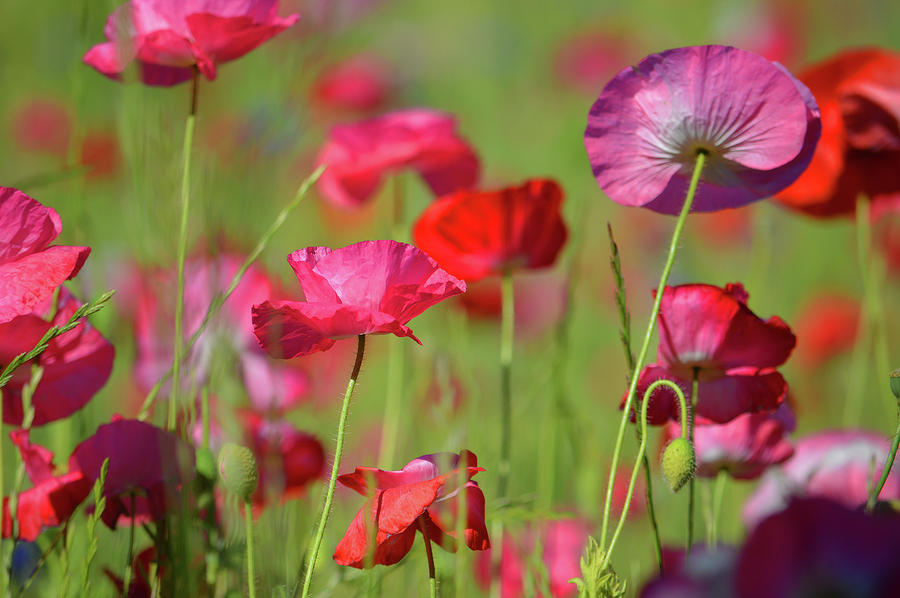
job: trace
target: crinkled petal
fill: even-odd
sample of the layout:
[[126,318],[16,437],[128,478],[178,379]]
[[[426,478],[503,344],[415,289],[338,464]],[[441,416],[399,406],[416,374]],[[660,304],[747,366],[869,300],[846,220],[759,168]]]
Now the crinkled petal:
[[207,55],[217,62],[225,62],[237,59],[294,24],[300,18],[295,14],[283,19],[276,19],[272,22],[259,23],[249,16],[220,16],[206,12],[200,12],[186,16],[186,22],[198,44]]
[[17,316],[29,314],[37,304],[50,297],[59,285],[76,275],[92,250],[88,247],[53,246],[46,249],[0,265],[0,322],[6,322]]
[[0,187],[0,263],[6,263],[45,249],[62,231],[61,219],[56,211],[41,204],[24,193],[14,188]]
[[[19,526],[17,539],[28,541],[36,540],[44,528],[58,526],[67,520],[90,493],[92,483],[77,470],[57,477],[50,477],[31,488],[19,493],[16,516]],[[5,539],[12,535],[12,522],[8,505],[8,498],[3,498],[2,535]]]
[[[338,544],[333,557],[338,564],[358,568],[363,568],[370,551],[370,526],[374,525],[374,519],[372,511],[375,499],[371,499],[357,514],[351,523],[347,531]],[[397,563],[410,551],[416,535],[416,527],[410,526],[398,533],[389,535],[379,530],[376,535],[376,545],[372,554],[372,564],[391,565]]]

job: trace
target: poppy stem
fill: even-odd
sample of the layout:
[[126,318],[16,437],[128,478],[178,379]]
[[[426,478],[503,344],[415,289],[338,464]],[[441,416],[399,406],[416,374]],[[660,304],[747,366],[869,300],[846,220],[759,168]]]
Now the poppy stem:
[[244,507],[246,538],[247,571],[248,577],[249,598],[255,598],[255,578],[254,555],[253,524],[252,509],[249,499],[244,499]]
[[[188,217],[190,205],[190,174],[192,145],[195,122],[195,111],[196,107],[192,102],[192,111],[187,118],[186,123],[182,156],[183,160],[181,188],[181,211],[177,251],[177,273],[172,378],[172,389],[170,393],[170,398],[167,421],[167,429],[171,431],[175,429],[180,379],[180,368],[184,346],[183,331],[184,277],[184,269],[186,254]],[[196,87],[196,71],[193,85]]]
[[136,496],[133,490],[130,494],[131,498],[130,504],[131,510],[130,512],[131,520],[129,528],[129,536],[126,566],[123,578],[123,596],[128,597],[132,574],[132,566],[134,558],[134,541],[135,529],[136,507]]
[[871,512],[875,505],[891,471],[900,443],[900,408],[898,408],[898,423],[897,428],[893,436],[890,449],[886,457],[886,461],[880,478],[878,482],[872,489],[866,505],[867,511]]
[[318,552],[321,546],[325,529],[330,513],[343,450],[345,431],[349,410],[350,401],[359,376],[365,348],[365,335],[359,335],[356,359],[354,364],[343,400],[339,419],[335,452],[329,484],[326,491],[319,523],[308,556],[302,593],[302,598],[308,598],[310,591],[311,581],[317,558]]
[[637,358],[620,420],[607,486],[600,535],[600,548],[605,551],[611,509],[613,488],[626,427],[629,420],[640,374],[646,361],[650,343],[656,326],[662,298],[674,261],[682,230],[695,196],[701,174],[706,158],[706,152],[698,152],[686,198],[674,229],[667,256],[651,311],[646,333]]
[[646,453],[646,444],[647,412],[650,399],[654,391],[661,386],[667,386],[676,393],[681,408],[682,422],[685,420],[686,402],[682,391],[678,385],[667,379],[659,379],[650,384],[643,396],[640,408],[640,417],[637,423],[641,429],[641,440],[637,458],[633,467],[625,499],[618,522],[611,539],[609,548],[605,553],[600,570],[605,571],[609,563],[614,548],[625,522],[631,502],[636,481]]
[[423,536],[429,573],[429,594],[430,598],[436,598],[437,594],[436,585],[436,577],[433,552],[424,517],[419,517],[418,520],[419,528]]
[[[685,424],[687,427],[688,440],[692,448],[694,445],[694,419],[698,400],[699,378],[699,368],[695,367],[693,373],[690,408],[687,418],[682,418],[682,436],[684,436],[685,428]],[[685,559],[687,559],[693,543],[695,506],[695,476],[691,476],[688,487],[688,499],[687,532]]]

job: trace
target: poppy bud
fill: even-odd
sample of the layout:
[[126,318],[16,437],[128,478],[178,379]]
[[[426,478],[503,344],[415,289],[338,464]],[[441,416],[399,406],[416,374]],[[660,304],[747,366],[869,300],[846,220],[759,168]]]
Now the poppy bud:
[[671,441],[664,450],[662,461],[662,468],[664,476],[671,489],[676,492],[694,477],[696,462],[693,448],[687,439],[679,437]]
[[895,397],[900,401],[900,368],[899,368],[892,371],[889,375],[890,388]]
[[220,477],[227,488],[246,502],[256,489],[258,481],[258,472],[256,462],[252,452],[248,448],[234,444],[230,443],[224,445],[220,452],[218,461]]

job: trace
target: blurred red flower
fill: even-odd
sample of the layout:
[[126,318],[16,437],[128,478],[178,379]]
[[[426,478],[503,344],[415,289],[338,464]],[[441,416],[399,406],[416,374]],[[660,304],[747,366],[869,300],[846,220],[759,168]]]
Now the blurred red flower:
[[30,314],[37,305],[51,296],[57,287],[77,274],[90,253],[90,247],[48,246],[61,232],[62,226],[60,218],[56,211],[41,204],[17,189],[0,186],[0,323],[7,322],[17,316]]
[[[41,425],[64,418],[81,409],[106,383],[112,371],[115,352],[113,346],[95,329],[85,321],[72,330],[53,339],[36,361],[44,371],[31,399],[34,410],[33,426]],[[20,354],[29,351],[51,327],[64,325],[82,304],[63,286],[54,307],[49,298],[38,305],[33,313],[17,317],[0,325],[0,363],[8,363]],[[2,388],[3,423],[20,426],[23,420],[22,390],[32,377],[27,363],[16,370],[11,380]]]
[[86,134],[82,142],[80,157],[80,164],[87,168],[86,177],[90,180],[99,180],[113,177],[117,173],[121,160],[118,141],[113,133],[106,131],[94,131]]
[[843,295],[831,293],[821,293],[812,297],[801,307],[796,325],[798,341],[797,356],[799,363],[809,368],[818,367],[833,357],[852,348],[856,340],[861,305],[857,299]]
[[[725,423],[743,413],[775,410],[787,396],[787,383],[776,368],[787,360],[796,342],[795,337],[785,322],[776,316],[764,321],[755,315],[746,305],[748,295],[742,285],[735,283],[722,288],[704,284],[690,284],[665,288],[659,314],[659,343],[656,363],[646,366],[640,376],[636,395],[639,401],[647,387],[656,379],[667,378],[680,385],[688,397],[695,372],[699,380],[699,396],[696,413],[698,420]],[[678,402],[674,392],[665,387],[654,391],[648,410],[648,422],[657,425],[679,418]]]
[[12,135],[19,147],[26,150],[40,152],[65,157],[68,147],[72,126],[70,113],[60,101],[53,99],[35,98],[20,106],[13,115]]
[[567,238],[567,230],[560,213],[564,193],[555,181],[546,179],[532,179],[517,187],[510,187],[494,191],[461,191],[438,199],[425,210],[415,225],[413,235],[417,244],[451,274],[474,282],[490,275],[499,275],[509,270],[542,268],[552,266]]
[[310,91],[313,104],[329,112],[342,113],[369,113],[383,106],[387,98],[389,90],[389,82],[386,68],[379,62],[370,56],[358,55],[333,65],[323,71],[313,84]]
[[[182,486],[195,477],[194,449],[177,435],[142,421],[125,419],[115,416],[111,423],[99,426],[95,434],[82,442],[75,448],[69,461],[70,470],[80,470],[92,485],[99,479],[103,461],[109,458],[109,468],[103,492],[107,500],[102,519],[113,530],[121,518],[160,520],[176,502],[176,495]],[[136,507],[132,511],[132,500]]]
[[[427,530],[428,538],[447,550],[455,553],[457,537],[456,522],[460,491],[464,492],[466,506],[465,543],[471,550],[486,550],[490,545],[485,520],[485,500],[481,488],[470,478],[484,469],[477,466],[477,459],[473,453],[465,450],[459,454],[441,453],[418,457],[398,471],[386,471],[373,468],[357,467],[353,473],[341,475],[337,481],[369,498],[357,515],[336,548],[334,559],[338,564],[361,568],[365,566],[367,557],[372,553],[372,564],[391,565],[401,560],[409,551],[421,526]],[[375,547],[370,546],[370,538],[375,538]],[[377,526],[377,533],[372,533],[372,525]],[[465,467],[465,473],[460,472],[460,467]],[[463,476],[466,482],[460,486]]]
[[774,197],[783,204],[812,216],[825,217],[854,215],[857,198],[861,193],[876,201],[879,196],[900,192],[900,84],[900,53],[885,49],[868,48],[844,51],[802,72],[799,77],[815,95],[822,113],[822,136],[809,167],[792,185]]
[[266,302],[253,306],[252,313],[254,332],[261,346],[272,356],[285,359],[329,349],[338,340],[365,334],[393,334],[418,341],[406,323],[436,303],[465,291],[466,284],[440,268],[436,262],[416,247],[390,240],[360,242],[337,250],[321,247],[310,247],[294,252],[287,257],[304,291],[305,301]]
[[282,18],[277,16],[278,0],[250,0],[239,2],[224,0],[132,0],[117,8],[108,18],[104,32],[107,42],[93,46],[85,55],[83,61],[108,77],[119,80],[131,61],[138,61],[141,81],[150,85],[170,86],[190,79],[196,67],[209,81],[216,78],[218,64],[237,59],[295,23],[300,17],[295,14]]
[[317,164],[324,164],[328,167],[318,182],[318,188],[326,199],[339,206],[353,208],[365,202],[375,194],[388,173],[410,168],[418,172],[436,196],[473,187],[478,181],[480,170],[478,158],[467,142],[457,135],[455,118],[441,112],[421,108],[398,111],[360,122],[333,127],[317,159]]

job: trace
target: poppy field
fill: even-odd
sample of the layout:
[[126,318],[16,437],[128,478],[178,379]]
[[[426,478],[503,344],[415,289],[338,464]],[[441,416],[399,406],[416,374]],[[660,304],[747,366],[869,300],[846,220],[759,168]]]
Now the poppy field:
[[0,598],[102,596],[227,598],[352,596],[666,598],[900,598],[900,347],[900,4],[788,0],[595,3],[367,0],[101,0],[89,2],[7,2],[0,10],[0,393]]

